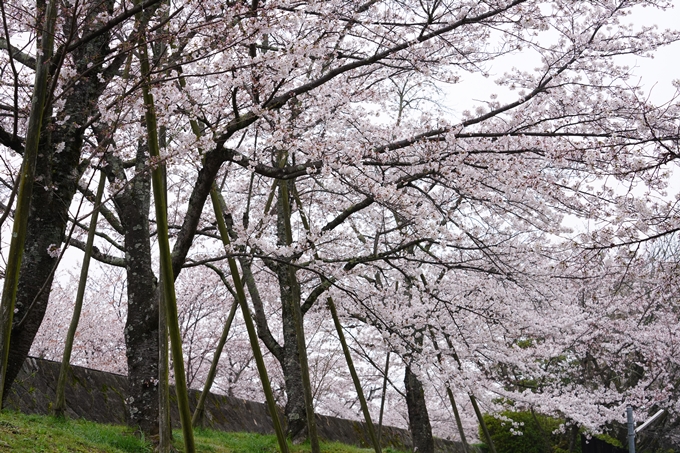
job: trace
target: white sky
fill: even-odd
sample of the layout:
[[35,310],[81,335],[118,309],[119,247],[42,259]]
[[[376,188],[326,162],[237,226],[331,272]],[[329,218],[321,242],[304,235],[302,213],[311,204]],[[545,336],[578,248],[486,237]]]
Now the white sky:
[[[514,101],[518,95],[516,91],[512,92],[494,82],[514,66],[523,70],[530,71],[541,65],[538,56],[527,54],[514,54],[497,59],[493,64],[485,67],[489,72],[489,78],[478,74],[461,73],[462,79],[458,84],[442,87],[445,92],[445,103],[455,120],[459,120],[463,110],[472,108],[479,103],[470,101],[488,101],[490,94],[497,94],[500,101]],[[671,99],[676,90],[671,82],[680,78],[680,41],[656,50],[654,58],[635,56],[622,56],[617,58],[620,64],[628,66],[637,77],[631,79],[631,83],[641,83],[642,87],[650,96],[650,100],[655,103],[664,103]],[[674,8],[664,11],[649,7],[634,9],[634,13],[621,21],[625,24],[656,25],[660,31],[680,27],[680,1]],[[470,93],[480,93],[477,97],[470,98]]]
[[[535,55],[527,53],[506,56],[485,67],[489,72],[489,77],[484,77],[480,74],[461,73],[462,79],[458,84],[443,86],[445,108],[451,113],[451,122],[460,121],[464,109],[473,109],[482,102],[489,100],[490,94],[497,94],[499,102],[511,102],[517,99],[518,93],[496,84],[495,80],[514,67],[530,72],[541,65],[540,59]],[[661,104],[669,102],[677,92],[673,84],[673,80],[680,80],[680,41],[656,50],[653,59],[634,55],[617,57],[619,63],[629,67],[634,75],[630,80],[630,84],[640,84],[652,103]],[[659,31],[680,28],[680,0],[674,8],[664,11],[649,7],[637,7],[631,15],[621,21],[624,25],[631,23],[641,26],[657,25]],[[589,229],[593,226],[581,219],[567,217],[563,223],[579,232]],[[680,177],[673,178],[667,191],[669,198],[680,194]],[[670,170],[676,174],[680,173],[676,167]]]

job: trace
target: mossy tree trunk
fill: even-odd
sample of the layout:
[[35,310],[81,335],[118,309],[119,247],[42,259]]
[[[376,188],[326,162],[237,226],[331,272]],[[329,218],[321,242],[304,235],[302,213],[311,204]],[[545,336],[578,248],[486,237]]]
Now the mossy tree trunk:
[[34,178],[44,112],[47,98],[47,86],[54,45],[54,34],[57,6],[55,0],[51,0],[48,4],[44,17],[43,33],[40,45],[40,51],[37,58],[35,80],[30,112],[16,209],[15,214],[2,298],[0,305],[0,409],[4,398],[5,384],[8,366],[11,334],[20,271],[24,250]]
[[[35,179],[40,181],[32,192],[26,232],[26,238],[19,276],[14,315],[11,331],[11,340],[4,381],[5,387],[9,388],[21,369],[44,317],[47,306],[57,258],[48,253],[48,249],[60,246],[64,240],[69,208],[86,163],[80,161],[83,139],[86,129],[83,125],[98,112],[99,99],[111,77],[118,71],[125,58],[124,52],[108,60],[111,32],[105,31],[71,52],[79,81],[77,90],[70,90],[63,94],[64,105],[56,113],[49,102],[45,105],[38,152],[42,156],[36,163]],[[100,13],[104,13],[113,7],[114,0],[105,0],[87,5],[90,11],[84,12],[85,20],[79,23],[79,33],[86,34],[101,26],[96,19]],[[61,152],[54,152],[58,144]],[[28,137],[39,137],[29,133]]]
[[[319,453],[320,449],[316,427],[307,354],[303,320],[300,306],[301,302],[301,287],[296,275],[296,268],[291,264],[282,264],[276,265],[281,296],[282,310],[284,314],[284,325],[289,329],[284,328],[284,337],[286,337],[286,347],[292,351],[291,358],[295,358],[296,362],[295,367],[299,369],[300,387],[296,388],[297,393],[301,390],[302,397],[298,404],[302,404],[306,421],[305,426],[311,445],[312,453]],[[277,228],[279,244],[287,246],[291,246],[293,242],[292,235],[290,200],[288,185],[294,183],[287,181],[278,181],[279,188]],[[298,435],[294,440],[303,441],[302,436]],[[288,394],[289,401],[292,395]]]

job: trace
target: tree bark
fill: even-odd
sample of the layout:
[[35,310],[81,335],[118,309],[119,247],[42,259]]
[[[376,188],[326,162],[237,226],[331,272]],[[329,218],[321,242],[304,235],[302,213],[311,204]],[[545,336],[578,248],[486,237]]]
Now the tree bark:
[[56,20],[56,14],[57,4],[52,0],[47,7],[42,26],[44,30],[39,49],[41,53],[37,59],[35,80],[27,131],[27,137],[19,185],[17,205],[11,239],[8,259],[0,309],[0,410],[4,399],[5,389],[5,378],[7,374],[12,325],[16,302],[20,271],[26,240],[26,228],[28,223],[34,178],[36,171],[36,165],[46,100],[48,96],[48,84],[49,68],[53,54],[54,40],[53,36]]
[[145,144],[140,143],[137,150],[136,176],[128,182],[120,158],[108,154],[105,170],[111,183],[117,180],[126,182],[125,188],[114,196],[114,203],[124,229],[126,258],[128,309],[125,331],[126,351],[128,370],[127,420],[130,425],[136,427],[143,433],[153,436],[158,435],[158,382],[159,342],[157,281],[152,268],[149,226],[150,190],[150,176],[145,170],[145,162],[148,156]]
[[417,377],[412,371],[410,366],[407,365],[404,380],[406,392],[406,399],[408,411],[410,430],[412,434],[413,444],[413,451],[420,453],[434,453],[434,445],[431,427],[424,396],[424,390],[422,384]]
[[[287,434],[295,444],[304,442],[308,435],[308,426],[301,366],[298,346],[297,332],[293,304],[300,305],[300,290],[299,283],[294,272],[290,272],[288,265],[281,263],[273,264],[279,285],[282,308],[283,350],[283,361],[282,365],[285,383],[287,400],[285,407],[285,414],[287,418]],[[285,245],[285,233],[283,205],[279,200],[278,207],[277,229],[280,245]]]
[[[316,424],[307,354],[304,325],[300,304],[301,300],[300,285],[296,275],[296,268],[289,264],[286,266],[291,284],[290,289],[290,297],[286,299],[282,298],[282,302],[289,301],[290,309],[295,330],[295,335],[299,361],[300,371],[307,423],[307,433],[310,441],[312,453],[320,453],[320,449]],[[279,201],[283,222],[283,238],[279,233],[279,238],[284,240],[285,245],[290,246],[293,242],[292,233],[289,188],[289,181],[279,181]],[[279,221],[276,225],[282,225]]]
[[[85,130],[83,126],[98,110],[98,102],[109,77],[122,63],[123,57],[115,58],[107,68],[102,66],[105,57],[109,52],[110,32],[104,32],[73,52],[79,82],[77,88],[66,92],[64,108],[57,114],[57,121],[69,116],[69,120],[60,125],[52,119],[52,107],[48,105],[43,117],[43,124],[36,167],[36,180],[32,194],[23,258],[20,271],[15,310],[5,384],[5,388],[9,389],[24,363],[45,314],[57,259],[49,255],[48,246],[60,245],[64,239],[69,207],[74,195],[84,167],[80,162],[81,149]],[[98,13],[107,11],[113,4],[113,0],[95,3],[89,17],[95,19]],[[86,33],[97,24],[84,23],[81,32]],[[57,153],[54,147],[63,143],[63,149]]]
[[[165,163],[161,160],[158,133],[157,118],[154,103],[154,98],[148,85],[151,72],[145,32],[142,28],[143,39],[137,55],[139,60],[142,76],[146,83],[142,87],[144,106],[144,118],[147,135],[147,142],[150,156],[155,162],[151,167],[151,177],[153,190],[157,229],[157,237],[159,248],[159,257],[168,331],[171,340],[170,345],[173,357],[173,366],[175,374],[175,385],[180,421],[182,430],[185,453],[195,453],[195,446],[188,396],[180,330],[178,318],[171,249],[169,243],[167,212],[167,200],[164,176]],[[159,323],[157,315],[155,322]],[[147,25],[145,20],[143,27]]]

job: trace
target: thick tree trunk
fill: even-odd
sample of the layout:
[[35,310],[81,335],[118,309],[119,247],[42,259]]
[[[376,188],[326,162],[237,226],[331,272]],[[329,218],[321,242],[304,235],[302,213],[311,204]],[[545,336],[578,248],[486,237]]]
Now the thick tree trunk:
[[431,427],[426,405],[422,383],[418,379],[409,366],[407,366],[404,380],[406,392],[406,397],[409,419],[410,430],[412,434],[413,444],[413,451],[420,453],[434,453],[434,445]]
[[[128,309],[125,334],[128,375],[127,417],[128,423],[147,435],[154,436],[158,434],[159,395],[158,384],[159,342],[157,281],[152,269],[149,228],[150,178],[144,167],[147,158],[146,147],[140,144],[137,155],[136,176],[125,185],[125,189],[114,196],[114,203],[125,232]],[[122,163],[116,156],[108,155],[106,171],[111,183],[126,181]]]
[[[303,394],[307,425],[307,436],[310,441],[312,452],[316,453],[320,452],[313,402],[304,330],[304,324],[300,304],[301,300],[300,285],[296,275],[296,269],[291,265],[287,265],[288,281],[282,281],[279,273],[279,282],[285,284],[281,288],[282,302],[284,306],[288,305],[292,319],[292,323],[295,330],[295,335]],[[293,242],[288,182],[279,180],[279,214],[277,224],[279,240],[283,240],[284,245],[291,246]],[[299,438],[294,440],[303,441]],[[283,295],[287,292],[286,297]]]
[[285,382],[287,400],[285,407],[285,413],[287,420],[287,434],[295,444],[303,441],[308,437],[307,419],[300,361],[297,344],[296,327],[290,303],[300,303],[299,300],[290,300],[293,296],[292,285],[299,283],[290,281],[290,274],[286,266],[282,265],[278,274],[279,284],[281,290],[284,346],[283,351],[284,360],[282,364]]
[[[109,50],[110,33],[104,33],[73,52],[79,82],[77,88],[66,93],[64,106],[55,119],[63,121],[68,115],[68,120],[61,125],[53,121],[51,108],[45,111],[34,185],[27,229],[26,243],[20,272],[5,385],[8,390],[24,363],[45,314],[51,287],[56,259],[47,252],[50,246],[61,246],[64,239],[69,207],[74,195],[83,169],[80,162],[81,147],[85,130],[82,126],[97,112],[98,101],[107,83],[99,79],[105,70],[100,65]],[[95,2],[92,18],[101,12],[107,11],[114,1]],[[122,58],[116,58],[108,69],[112,69],[122,63]],[[86,33],[92,29],[85,23],[81,32]],[[63,146],[60,152],[55,152],[55,146]]]
[[[60,247],[64,239],[69,207],[75,193],[82,170],[79,163],[82,140],[82,131],[65,130],[48,122],[44,131],[53,130],[52,134],[46,133],[41,141],[40,154],[36,167],[36,177],[31,202],[26,241],[19,279],[6,382],[7,389],[16,377],[27,356],[45,314],[57,259],[48,253],[49,248]],[[82,107],[93,105],[97,98],[84,95],[87,90],[86,83],[81,83],[83,89],[79,96],[74,95],[69,99],[65,110],[84,122],[90,109]],[[54,154],[54,146],[60,143],[66,144],[62,152]],[[46,112],[46,119],[51,116]]]
[[57,7],[55,1],[51,0],[46,9],[43,27],[44,29],[39,47],[40,51],[36,60],[36,72],[30,112],[27,128],[27,133],[20,178],[18,186],[17,201],[11,238],[5,273],[5,278],[0,306],[0,410],[2,407],[2,401],[5,387],[4,383],[6,374],[17,289],[26,236],[26,228],[28,220],[37,158],[48,89],[48,82],[49,70],[55,42],[53,38],[56,21],[56,11]]
[[[281,363],[283,369],[287,399],[285,409],[285,413],[287,420],[287,434],[295,444],[302,442],[308,437],[308,425],[302,376],[302,370],[298,348],[297,329],[293,310],[294,304],[300,305],[300,286],[295,273],[289,270],[289,266],[283,263],[277,263],[272,266],[277,275],[280,291],[282,310],[283,348],[283,363]],[[285,210],[280,196],[277,202],[277,229],[278,243],[286,246]]]
[[[34,338],[42,322],[46,309],[53,276],[52,272],[57,260],[47,253],[48,247],[53,244],[61,244],[64,234],[66,209],[61,209],[52,202],[53,194],[36,184],[34,188],[28,225],[24,255],[21,266],[10,345],[5,387],[9,389],[20,370],[30,350]],[[43,172],[47,162],[38,159],[38,173]],[[66,198],[68,193],[63,193]]]

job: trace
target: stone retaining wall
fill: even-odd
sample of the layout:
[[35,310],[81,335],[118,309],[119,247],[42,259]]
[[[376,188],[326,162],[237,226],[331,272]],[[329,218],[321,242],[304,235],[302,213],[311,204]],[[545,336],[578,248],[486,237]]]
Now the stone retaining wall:
[[[102,423],[121,424],[125,422],[125,400],[127,381],[124,376],[73,366],[66,389],[67,417],[82,418]],[[28,413],[48,414],[54,399],[60,364],[56,362],[34,358],[28,358],[9,393],[6,408]],[[253,432],[273,435],[273,426],[265,404],[221,395],[212,394],[206,399],[205,416],[205,426],[216,430]],[[332,417],[317,415],[319,436],[325,439],[370,448],[371,444],[364,423]],[[382,445],[402,449],[411,449],[411,438],[407,430],[391,427],[382,427]],[[459,443],[436,439],[436,451],[444,453],[458,453],[463,451]],[[190,390],[190,403],[193,408],[197,402],[199,391]],[[172,404],[172,422],[177,425],[178,415],[176,405]]]

